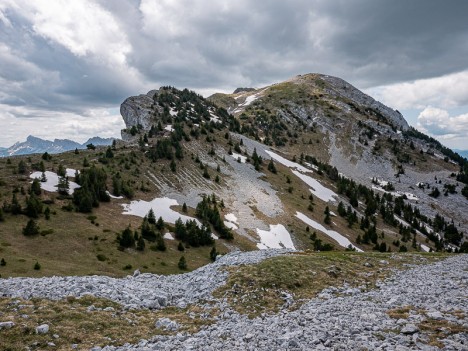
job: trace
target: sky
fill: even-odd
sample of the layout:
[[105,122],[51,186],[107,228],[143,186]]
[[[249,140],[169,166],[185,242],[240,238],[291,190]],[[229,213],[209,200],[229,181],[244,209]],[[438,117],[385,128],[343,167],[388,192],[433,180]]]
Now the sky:
[[0,0],[0,123],[3,129],[0,135],[0,146],[6,147],[31,135],[47,139],[66,138],[82,142],[93,136],[119,137],[124,124],[119,112],[119,106],[127,97],[140,94],[164,85],[192,89],[205,96],[215,92],[231,92],[238,87],[262,87],[304,73],[321,73],[340,77],[387,105],[400,111],[412,126],[436,138],[451,148],[468,149],[468,1],[462,0],[287,0],[178,0],[83,0],[77,1],[55,0]]

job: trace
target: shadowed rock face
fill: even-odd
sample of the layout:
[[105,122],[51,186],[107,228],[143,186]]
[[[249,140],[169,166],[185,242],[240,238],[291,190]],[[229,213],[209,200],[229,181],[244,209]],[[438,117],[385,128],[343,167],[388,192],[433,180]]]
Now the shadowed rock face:
[[251,92],[257,90],[254,88],[249,88],[243,87],[239,87],[234,90],[233,94],[235,94],[243,92]]
[[[126,99],[120,106],[120,111],[127,129],[130,129],[131,127],[141,125],[144,129],[148,129],[151,127],[151,123],[155,110],[159,110],[159,106],[154,102],[154,98],[157,94],[159,90],[151,90],[146,94],[142,94],[138,96],[133,96]],[[126,132],[122,131],[122,139],[126,140],[130,138]]]

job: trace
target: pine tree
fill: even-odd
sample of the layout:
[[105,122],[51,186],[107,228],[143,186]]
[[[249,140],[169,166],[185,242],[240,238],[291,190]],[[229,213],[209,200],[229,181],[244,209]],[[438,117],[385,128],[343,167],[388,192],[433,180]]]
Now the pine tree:
[[158,219],[157,223],[156,221],[156,229],[159,229],[157,230],[162,231],[164,229],[165,225],[163,218],[160,216]]
[[215,261],[218,254],[218,253],[215,246],[214,245],[210,252],[210,257],[211,261],[215,262],[213,261]]
[[182,242],[179,242],[178,247],[177,246],[178,251],[184,251],[185,249],[185,248]]
[[137,250],[142,251],[144,251],[145,247],[145,242],[142,235],[138,238],[137,245]]
[[119,245],[124,248],[129,248],[134,246],[135,244],[134,233],[133,235],[132,231],[129,226],[122,232],[122,233],[119,239]]
[[277,172],[276,168],[272,159],[270,159],[270,161],[267,167],[268,170],[273,173],[276,174]]
[[14,215],[16,215],[21,214],[22,210],[21,205],[20,205],[16,195],[17,194],[13,193],[12,198],[12,200],[10,208],[10,212]]
[[50,209],[51,208],[47,207],[46,208],[44,211],[45,218],[46,220],[50,220]]
[[42,203],[33,192],[26,200],[26,204],[25,213],[28,217],[33,218],[38,218],[39,214],[43,213],[42,212]]
[[181,257],[178,263],[178,268],[181,270],[185,270],[187,269],[187,265],[186,260],[184,256],[181,256]]
[[6,262],[4,258],[2,258],[0,262],[0,266],[6,266]]
[[40,270],[41,268],[41,264],[40,266],[39,262],[36,261],[36,262],[33,268],[35,269],[33,270]]
[[347,212],[344,206],[343,202],[340,201],[337,208],[338,214],[342,217],[346,217],[347,213]]
[[35,178],[32,183],[31,186],[30,193],[33,193],[38,196],[41,195],[41,187],[40,182],[38,178]]
[[324,212],[325,216],[324,223],[329,224],[327,225],[331,224],[331,220],[329,207],[327,205]]
[[154,212],[152,208],[151,208],[148,213],[147,218],[149,223],[152,224],[156,224],[156,220]]
[[166,251],[166,245],[164,240],[162,236],[160,235],[159,235],[156,240],[156,246],[157,250],[162,251]]
[[60,177],[65,177],[66,175],[66,170],[64,166],[60,163],[58,168],[57,175]]
[[18,165],[18,173],[21,174],[25,174],[27,169],[26,168],[26,162],[25,164],[24,160],[21,160]]
[[186,203],[184,201],[182,208],[182,212],[187,213],[188,210],[187,207]]
[[32,219],[30,219],[27,223],[25,227],[24,226],[22,231],[24,236],[33,236],[39,234],[39,227],[37,223]]

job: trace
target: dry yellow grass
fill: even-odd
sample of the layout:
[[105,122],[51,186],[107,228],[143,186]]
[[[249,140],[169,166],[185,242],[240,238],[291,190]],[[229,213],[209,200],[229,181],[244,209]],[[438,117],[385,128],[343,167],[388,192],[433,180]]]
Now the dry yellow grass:
[[[77,299],[71,297],[65,300],[55,301],[40,299],[24,300],[18,299],[0,298],[1,321],[13,321],[16,325],[12,328],[0,331],[0,350],[23,350],[28,346],[36,344],[36,349],[41,349],[51,348],[47,344],[51,342],[55,344],[54,350],[70,350],[73,344],[77,344],[80,349],[89,349],[94,346],[112,345],[117,346],[127,343],[136,343],[142,339],[147,339],[156,335],[176,333],[155,327],[155,321],[166,316],[180,325],[178,331],[197,332],[201,327],[213,323],[213,318],[218,312],[215,308],[207,311],[195,306],[189,306],[183,309],[171,307],[156,311],[144,310],[125,310],[120,305],[108,300],[91,297],[84,297]],[[49,333],[42,335],[36,334],[35,329],[40,324],[49,324]],[[94,306],[92,310],[87,308]]]

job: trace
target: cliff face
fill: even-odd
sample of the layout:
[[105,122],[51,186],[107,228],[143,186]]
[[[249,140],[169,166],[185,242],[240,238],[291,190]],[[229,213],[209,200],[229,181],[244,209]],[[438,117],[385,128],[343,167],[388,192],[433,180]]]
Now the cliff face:
[[150,129],[156,111],[162,112],[161,108],[155,102],[155,96],[157,96],[158,90],[152,90],[147,93],[127,98],[120,106],[120,111],[126,126],[126,130],[122,130],[122,140],[130,140],[131,136],[128,132],[133,126],[137,127],[140,126],[144,129]]

